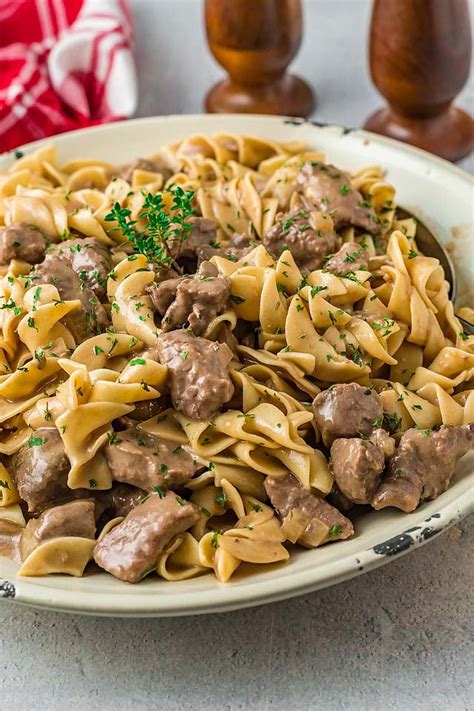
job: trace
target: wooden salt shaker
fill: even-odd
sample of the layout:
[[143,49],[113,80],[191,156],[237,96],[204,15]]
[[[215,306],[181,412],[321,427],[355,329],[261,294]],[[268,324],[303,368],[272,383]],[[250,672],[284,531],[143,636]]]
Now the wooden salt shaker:
[[472,44],[468,0],[374,0],[370,34],[370,68],[373,81],[390,105],[368,117],[364,127],[372,131],[413,144],[453,161],[458,160],[467,155],[474,147],[474,125],[471,117],[451,104],[465,84],[469,74]]
[[218,62],[227,70],[229,77],[213,87],[206,97],[205,106],[207,111],[213,113],[251,113],[278,114],[307,117],[314,107],[314,96],[310,87],[300,78],[286,73],[286,69],[300,47],[302,35],[302,14],[300,0],[205,0],[205,17],[208,40],[211,51]]

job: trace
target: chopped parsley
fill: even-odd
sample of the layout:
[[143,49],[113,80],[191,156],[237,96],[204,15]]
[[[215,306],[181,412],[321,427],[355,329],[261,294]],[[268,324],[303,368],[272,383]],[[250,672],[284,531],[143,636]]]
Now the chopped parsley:
[[383,421],[388,430],[392,435],[401,429],[403,423],[402,418],[398,416],[396,412],[391,413],[384,413],[383,417]]
[[362,355],[362,353],[360,347],[358,346],[354,351],[351,357],[352,361],[361,367],[363,366]]
[[114,445],[118,444],[122,442],[122,440],[118,437],[116,432],[113,432],[108,434],[109,444]]
[[327,290],[327,286],[315,286],[311,288],[310,295],[311,293],[311,298],[314,298],[315,295],[325,290]]
[[33,435],[29,438],[28,442],[28,446],[31,448],[35,446],[41,446],[46,443],[47,439],[46,437],[44,438],[38,437]]
[[111,346],[108,352],[108,354],[111,354],[113,350],[114,350],[118,343],[118,339],[114,338],[111,343]]
[[415,428],[419,430],[423,435],[427,437],[431,435],[432,431],[431,429],[427,428],[424,429],[420,427],[421,426],[415,424]]
[[220,490],[216,493],[215,497],[215,501],[220,507],[225,508],[228,500],[226,495],[224,491]]
[[129,363],[130,366],[146,365],[146,360],[142,358],[133,358]]

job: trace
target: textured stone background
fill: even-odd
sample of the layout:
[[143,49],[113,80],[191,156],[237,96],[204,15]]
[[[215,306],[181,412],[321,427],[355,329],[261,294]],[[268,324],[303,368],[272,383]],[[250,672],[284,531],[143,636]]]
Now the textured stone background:
[[[258,711],[359,710],[429,711],[433,708],[461,711],[473,708],[474,617],[473,613],[474,561],[472,542],[474,522],[471,518],[418,550],[375,571],[344,584],[294,600],[238,612],[177,619],[119,620],[70,616],[23,608],[7,601],[0,603],[1,708],[19,711],[58,710],[91,711],[95,709],[181,711],[185,709],[228,711],[250,709]],[[136,22],[140,92],[139,115],[201,111],[204,92],[222,74],[207,52],[201,19],[201,3],[197,0],[131,0]],[[306,0],[306,36],[294,68],[317,88],[319,103],[314,118],[356,126],[380,103],[366,72],[365,46],[369,9],[369,0]],[[459,103],[472,110],[472,83],[463,93]],[[462,165],[473,170],[472,156]]]
[[119,711],[157,709],[165,711],[234,711],[241,710],[269,711],[343,710],[426,711],[433,709],[471,710],[474,693],[472,674],[474,629],[472,595],[474,585],[472,543],[474,523],[471,519],[393,563],[339,586],[285,602],[231,613],[176,619],[133,620],[80,617],[23,608],[7,601],[0,603],[0,659],[2,667],[2,708],[23,711],[72,709],[76,711],[107,709]]

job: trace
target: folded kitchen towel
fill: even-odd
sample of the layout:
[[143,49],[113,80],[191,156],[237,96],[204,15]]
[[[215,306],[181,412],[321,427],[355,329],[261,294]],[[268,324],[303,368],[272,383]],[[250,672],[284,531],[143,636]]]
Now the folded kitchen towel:
[[0,0],[0,152],[46,136],[92,125],[129,117],[135,111],[137,89],[132,47],[132,22],[126,0]]

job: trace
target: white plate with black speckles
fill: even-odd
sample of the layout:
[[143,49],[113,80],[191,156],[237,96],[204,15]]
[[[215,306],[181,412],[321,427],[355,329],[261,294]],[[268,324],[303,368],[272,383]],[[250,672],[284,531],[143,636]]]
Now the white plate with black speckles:
[[[356,521],[356,536],[352,539],[313,550],[296,550],[287,564],[268,567],[242,566],[229,583],[221,584],[211,575],[175,583],[148,578],[138,585],[123,583],[106,574],[90,571],[81,579],[58,575],[40,578],[20,578],[16,576],[18,564],[0,557],[0,597],[25,604],[68,612],[116,616],[174,616],[231,610],[283,599],[341,582],[386,563],[423,544],[474,510],[474,452],[460,461],[450,488],[436,500],[424,504],[411,515],[390,509],[362,514]],[[147,118],[74,132],[21,147],[25,154],[52,140],[57,146],[60,161],[89,155],[120,164],[151,153],[159,146],[196,133],[211,134],[219,131],[257,136],[284,141],[299,139],[324,152],[330,162],[349,170],[380,163],[387,171],[387,176],[397,189],[397,201],[423,221],[448,248],[456,266],[459,298],[465,299],[474,280],[473,239],[473,179],[456,167],[425,152],[360,130],[350,131],[337,126],[319,127],[307,122],[288,120],[279,117],[198,115]],[[0,171],[13,162],[13,154],[4,154],[0,159]]]

